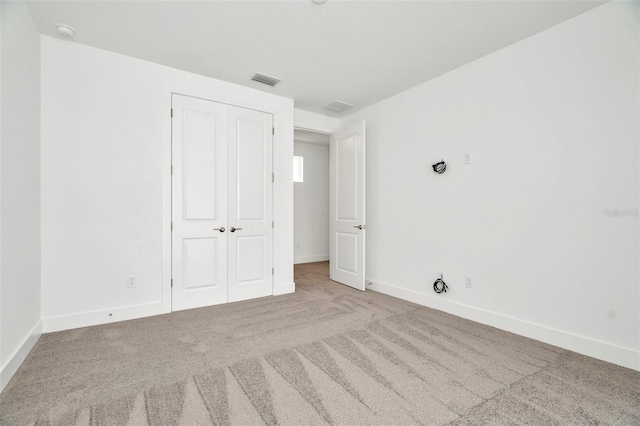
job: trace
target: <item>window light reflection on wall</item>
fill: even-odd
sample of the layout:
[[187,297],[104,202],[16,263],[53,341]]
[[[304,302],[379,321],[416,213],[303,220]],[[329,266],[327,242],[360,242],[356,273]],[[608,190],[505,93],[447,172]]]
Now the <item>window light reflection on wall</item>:
[[303,157],[299,156],[294,156],[293,159],[293,181],[295,182],[302,183],[303,181],[303,173],[304,169],[303,164]]

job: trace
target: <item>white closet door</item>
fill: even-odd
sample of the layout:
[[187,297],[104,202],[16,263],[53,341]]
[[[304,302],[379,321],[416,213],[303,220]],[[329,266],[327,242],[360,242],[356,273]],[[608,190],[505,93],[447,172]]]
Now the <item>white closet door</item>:
[[365,290],[365,219],[365,122],[361,121],[337,131],[331,136],[330,155],[330,207],[331,211],[330,224],[331,231],[330,260],[330,279],[363,291]]
[[228,198],[229,228],[228,243],[229,277],[228,300],[231,302],[265,296],[272,294],[272,232],[272,116],[269,114],[237,107],[229,107]]
[[228,231],[222,229],[227,227],[227,173],[228,105],[185,96],[172,95],[172,163],[173,167],[172,182],[172,307],[174,311],[205,306],[227,302],[227,247]]

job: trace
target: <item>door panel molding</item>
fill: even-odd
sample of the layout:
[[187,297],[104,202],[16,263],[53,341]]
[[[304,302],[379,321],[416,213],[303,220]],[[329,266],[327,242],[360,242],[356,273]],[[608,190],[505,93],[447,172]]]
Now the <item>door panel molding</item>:
[[273,293],[273,282],[272,173],[272,137],[273,119],[271,114],[187,96],[174,94],[172,100],[172,302],[172,311],[231,302],[265,296]]
[[249,89],[236,87],[219,81],[199,77],[190,79],[168,76],[159,88],[161,95],[161,145],[160,149],[161,209],[160,227],[161,241],[160,259],[161,265],[161,286],[158,304],[161,313],[168,313],[172,312],[171,281],[171,132],[172,127],[171,108],[171,99],[173,94],[183,95],[272,114],[274,131],[272,149],[272,164],[276,179],[273,185],[272,212],[276,230],[273,234],[272,252],[274,253],[272,260],[274,269],[272,295],[288,294],[295,291],[293,276],[293,191],[292,170],[294,111],[293,100]]
[[363,291],[365,290],[365,237],[366,233],[365,196],[365,122],[361,121],[339,130],[331,136],[330,149],[330,279]]
[[[214,230],[227,225],[227,202],[228,198],[226,182],[227,168],[226,156],[228,135],[227,129],[228,106],[182,95],[172,95],[173,116],[172,139],[172,272],[173,285],[172,292],[172,307],[174,311],[223,303],[227,302],[228,257],[227,252],[228,234]],[[200,214],[189,217],[190,209],[195,205]],[[212,259],[208,264],[205,259]]]
[[[273,294],[272,276],[273,260],[272,240],[273,236],[272,219],[272,193],[273,189],[272,174],[272,115],[237,107],[229,107],[229,139],[236,147],[235,152],[229,155],[229,226],[242,229],[229,234],[229,264],[238,266],[229,273],[229,302],[233,302]],[[262,239],[260,249],[248,243],[250,239],[255,241],[258,237]],[[246,276],[249,269],[253,272]],[[244,265],[243,271],[239,268]],[[249,278],[258,276],[262,278]],[[261,155],[255,155],[258,151]]]

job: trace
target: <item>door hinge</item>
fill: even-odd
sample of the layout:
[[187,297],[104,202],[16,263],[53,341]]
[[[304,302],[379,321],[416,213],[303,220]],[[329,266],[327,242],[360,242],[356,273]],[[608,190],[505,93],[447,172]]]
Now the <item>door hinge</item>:
[[174,171],[173,165],[171,165],[171,175],[173,175],[173,169]]
[[172,232],[173,230],[173,224],[171,221],[171,227],[170,228]]
[[171,288],[173,288],[173,280],[171,277]]
[[171,117],[173,117],[173,108],[171,108]]
[[275,182],[275,173],[272,173],[272,182]]
[[272,268],[272,277],[274,274],[274,268]]
[[272,135],[275,135],[275,129],[276,128],[272,127]]
[[274,221],[272,221],[272,229],[274,229],[275,225],[274,226]]

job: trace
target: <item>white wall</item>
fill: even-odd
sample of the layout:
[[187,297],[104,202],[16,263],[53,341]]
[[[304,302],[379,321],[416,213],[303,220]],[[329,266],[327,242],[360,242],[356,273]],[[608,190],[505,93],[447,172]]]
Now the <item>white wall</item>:
[[[274,218],[278,226],[275,235],[275,281],[278,292],[293,291],[293,193],[291,160],[293,153],[293,104],[292,100],[67,41],[42,36],[42,45],[42,314],[45,332],[160,313],[170,291],[168,278],[162,269],[162,257],[166,256],[167,244],[163,247],[163,230],[168,231],[168,216],[162,216],[162,207],[169,205],[161,182],[169,176],[169,162],[164,167],[163,132],[169,113],[169,105],[163,106],[163,86],[186,87],[210,93],[231,103],[248,101],[253,105],[263,105],[280,112],[275,116],[274,169],[277,177],[274,189]],[[128,274],[137,274],[137,288],[127,288],[125,281]]]
[[329,260],[329,146],[317,144],[294,141],[294,155],[304,157],[304,183],[294,183],[294,263],[305,263]]
[[0,390],[2,390],[35,343],[41,332],[40,311],[40,80],[40,37],[24,2],[0,2],[1,26],[1,97],[0,168],[1,173],[0,210],[0,254]]
[[[367,276],[375,289],[616,363],[640,369],[640,355],[638,183],[639,117],[638,3],[614,1],[343,119],[341,125],[364,119],[367,123]],[[435,295],[431,285],[441,270],[451,291],[442,296]],[[443,176],[431,172],[431,161],[441,155],[447,156],[449,167]],[[635,209],[636,217],[606,217],[605,210]],[[473,164],[463,165],[463,152],[471,151]],[[473,276],[473,289],[464,288],[465,274]]]
[[308,130],[330,134],[339,129],[340,125],[340,120],[336,118],[326,116],[306,111],[295,109],[294,112],[294,125],[297,129]]

